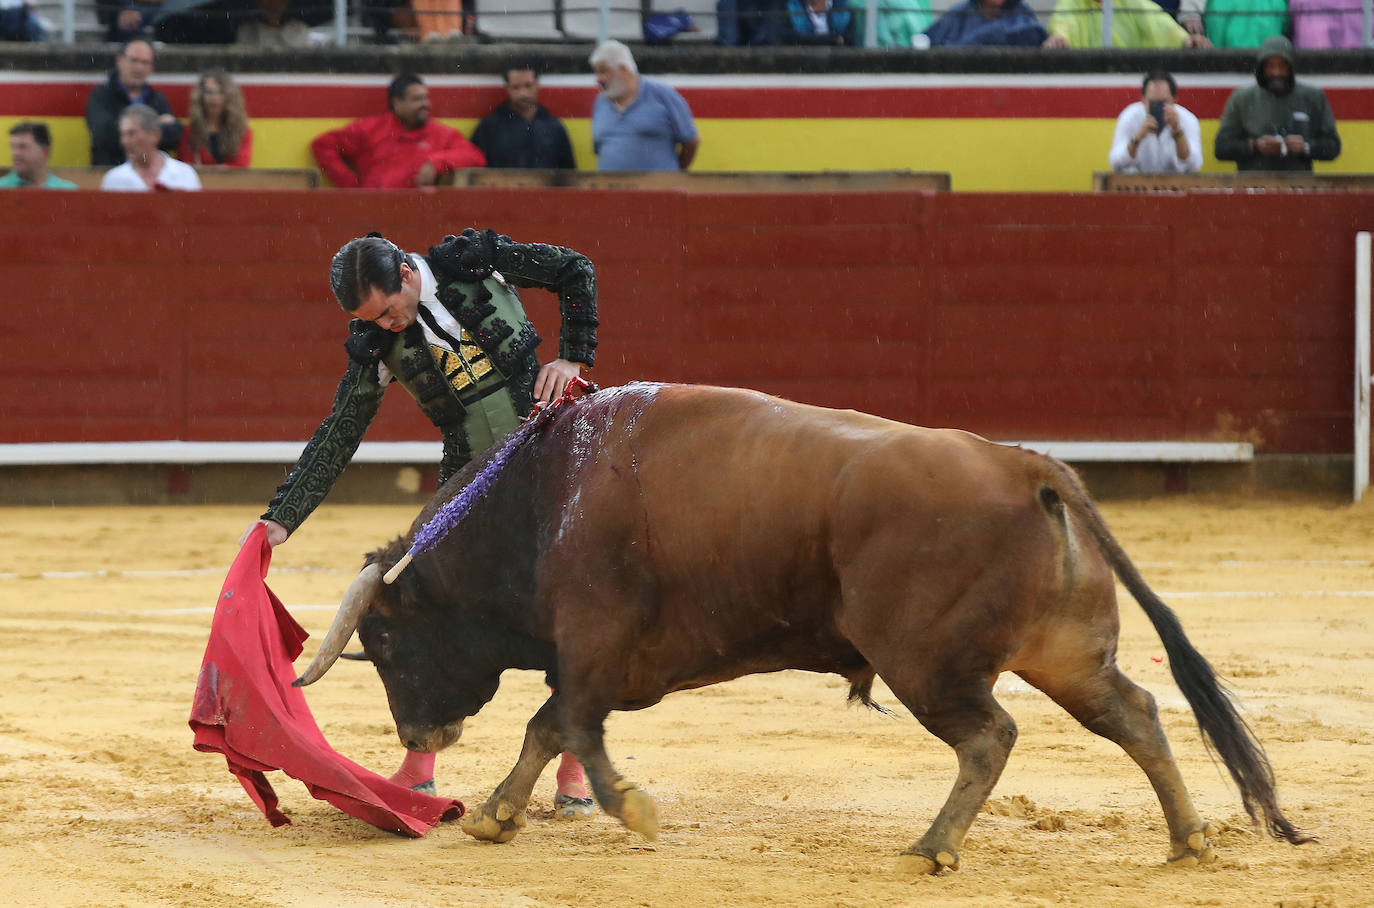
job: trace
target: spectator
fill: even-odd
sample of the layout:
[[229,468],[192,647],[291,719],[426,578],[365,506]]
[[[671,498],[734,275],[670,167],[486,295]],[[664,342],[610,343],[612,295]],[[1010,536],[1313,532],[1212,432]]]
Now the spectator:
[[1177,88],[1174,78],[1164,70],[1154,70],[1143,78],[1141,100],[1126,107],[1118,117],[1108,162],[1113,171],[1132,173],[1185,173],[1198,171],[1202,164],[1201,138],[1199,122],[1191,112],[1176,103]]
[[717,17],[718,43],[728,46],[759,46],[774,45],[778,43],[779,24],[785,16],[782,0],[717,0],[716,9]]
[[1233,92],[1226,103],[1214,144],[1214,155],[1219,160],[1235,160],[1239,171],[1312,171],[1312,160],[1333,160],[1340,154],[1341,146],[1335,120],[1323,91],[1318,87],[1295,80],[1291,42],[1281,35],[1265,39],[1258,52],[1255,73],[1256,84],[1240,87]]
[[815,45],[854,45],[854,17],[845,0],[787,0],[788,17],[785,26],[785,43]]
[[312,152],[327,177],[339,188],[404,188],[435,185],[440,177],[460,168],[485,166],[485,156],[457,131],[430,118],[431,106],[427,87],[418,75],[402,74],[394,78],[388,88],[389,113],[357,120],[342,129],[325,132],[311,143]]
[[[1282,34],[1287,30],[1288,14],[1288,0],[1207,0],[1204,20],[1207,35],[1215,47],[1258,47],[1263,40],[1269,36]],[[1329,0],[1320,0],[1325,5]]]
[[1362,47],[1362,0],[1289,0],[1288,8],[1292,17],[1292,40],[1297,47],[1305,49],[1324,49],[1357,48]]
[[[1212,46],[1205,35],[1191,34],[1151,0],[1114,0],[1111,36],[1113,48],[1203,48]],[[1047,48],[1085,48],[1102,46],[1102,13],[1101,0],[1057,0],[1048,28],[1048,37],[1042,45]]]
[[0,179],[0,188],[22,188],[77,189],[76,184],[53,175],[47,167],[51,146],[51,136],[47,123],[23,121],[10,128],[11,172]]
[[88,98],[85,115],[91,142],[91,164],[95,166],[117,165],[125,160],[121,140],[119,120],[122,112],[134,103],[146,105],[156,113],[160,124],[161,138],[159,147],[166,151],[177,150],[183,129],[173,114],[165,96],[146,83],[154,68],[154,52],[150,43],[140,38],[125,43],[115,58],[115,68],[106,83],[95,86]]
[[250,166],[252,153],[252,132],[246,112],[243,95],[231,76],[223,71],[211,71],[201,75],[191,93],[188,123],[184,131],[179,153],[181,160],[194,165],[224,165],[243,168]]
[[[929,0],[879,0],[877,11],[877,21],[874,46],[910,48],[914,46],[924,46],[924,39],[919,37],[935,20],[930,10]],[[850,9],[854,19],[854,30],[855,46],[864,46],[866,41],[865,21],[866,11],[865,0],[851,0]]]
[[426,43],[449,40],[461,40],[465,39],[463,8],[462,0],[421,0],[413,4],[414,14],[421,41]]
[[101,180],[101,190],[131,191],[174,190],[194,191],[202,189],[196,170],[187,164],[172,158],[160,149],[162,128],[159,116],[155,110],[143,104],[133,104],[121,113],[118,121],[121,144],[128,160],[107,172]]
[[1048,37],[1047,31],[1038,21],[1033,11],[1021,0],[966,0],[948,11],[925,32],[931,46],[1040,46]]
[[589,58],[600,90],[592,109],[592,129],[593,147],[598,159],[598,169],[604,171],[656,171],[687,170],[696,156],[700,141],[690,109],[679,93],[667,84],[641,77],[630,49],[620,41],[610,40],[599,45]]
[[506,100],[479,122],[470,140],[485,155],[488,167],[507,168],[575,169],[574,153],[564,125],[544,107],[538,103],[539,77],[534,67],[526,63],[506,67],[505,76]]
[[46,33],[33,7],[25,0],[0,0],[0,41],[25,42],[39,42],[45,39]]

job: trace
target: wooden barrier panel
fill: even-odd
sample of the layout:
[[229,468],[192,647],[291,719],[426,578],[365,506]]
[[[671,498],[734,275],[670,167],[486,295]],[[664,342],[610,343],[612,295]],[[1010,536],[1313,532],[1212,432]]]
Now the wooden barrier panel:
[[[178,194],[0,193],[0,258],[10,299],[23,302],[25,318],[7,318],[0,330],[0,443],[108,441],[303,441],[323,418],[345,365],[346,320],[327,287],[329,257],[347,240],[377,229],[406,249],[424,251],[446,233],[489,225],[521,241],[556,243],[584,252],[597,264],[601,326],[594,379],[605,386],[637,379],[742,385],[821,405],[857,408],[912,423],[964,427],[993,438],[1104,441],[1193,441],[1250,443],[1257,454],[1350,452],[1353,233],[1367,226],[1374,196],[1360,193],[1164,194],[712,193],[472,189],[456,192],[207,192]],[[391,392],[368,440],[432,440],[436,434],[403,391]],[[557,300],[544,290],[521,291],[550,357],[558,331]]]
[[534,188],[569,187],[592,189],[666,190],[673,189],[691,192],[730,193],[738,192],[761,193],[951,191],[951,179],[948,173],[900,171],[744,172],[675,171],[659,172],[599,172],[595,171],[470,168],[454,172],[452,185],[466,187]]
[[1374,191],[1374,174],[1352,174],[1265,172],[1250,171],[1231,173],[1143,174],[1106,172],[1095,172],[1093,176],[1094,192],[1137,192],[1236,191],[1259,189],[1270,191],[1354,191],[1365,192]]
[[[313,189],[319,186],[319,174],[315,170],[300,168],[232,168],[216,166],[196,168],[204,189],[280,190],[285,189]],[[51,171],[59,177],[76,183],[78,188],[99,190],[103,175],[111,168],[105,167],[53,167]],[[8,168],[0,168],[0,177],[8,173]]]

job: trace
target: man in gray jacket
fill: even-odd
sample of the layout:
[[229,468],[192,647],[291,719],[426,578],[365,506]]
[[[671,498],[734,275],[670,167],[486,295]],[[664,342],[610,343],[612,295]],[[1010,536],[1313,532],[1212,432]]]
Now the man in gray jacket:
[[1214,155],[1219,160],[1235,160],[1240,171],[1312,171],[1312,160],[1333,160],[1340,154],[1341,144],[1334,118],[1324,93],[1319,87],[1295,80],[1292,43],[1282,35],[1264,39],[1257,56],[1256,84],[1237,88],[1227,101],[1214,144]]

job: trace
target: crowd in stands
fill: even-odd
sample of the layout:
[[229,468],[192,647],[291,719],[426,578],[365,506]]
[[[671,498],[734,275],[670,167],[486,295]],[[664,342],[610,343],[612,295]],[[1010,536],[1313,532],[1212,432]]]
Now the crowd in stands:
[[[421,76],[401,73],[387,87],[386,110],[315,137],[310,148],[320,168],[336,187],[394,189],[435,186],[456,170],[476,167],[574,169],[577,163],[564,125],[538,102],[538,71],[532,63],[514,62],[504,71],[507,98],[479,122],[470,139],[432,118],[429,91]],[[191,94],[188,122],[183,127],[163,94],[149,84],[155,53],[149,42],[134,38],[120,49],[108,79],[91,89],[86,112],[92,164],[112,166],[103,176],[101,188],[133,191],[201,189],[198,168],[247,168],[252,162],[252,132],[242,94],[231,76],[221,70],[201,74]],[[1236,89],[1226,103],[1213,148],[1216,160],[1235,161],[1239,170],[1310,171],[1314,160],[1334,160],[1342,150],[1335,119],[1322,89],[1296,79],[1292,43],[1277,34],[1264,39],[1256,56],[1254,83]],[[640,76],[630,47],[613,40],[600,44],[588,59],[599,90],[591,111],[592,141],[599,171],[686,171],[702,145],[688,102],[670,85]],[[1170,73],[1155,69],[1141,81],[1141,99],[1120,112],[1108,155],[1109,166],[1117,172],[1184,173],[1201,169],[1203,149],[1198,119],[1178,101],[1178,86]],[[46,124],[26,121],[11,128],[12,169],[0,187],[73,188],[46,170],[52,137]]]
[[[1264,38],[1283,33],[1301,50],[1362,47],[1362,0],[1112,0],[1111,38],[1113,47],[1257,47]],[[1103,0],[1043,0],[1040,12],[1032,9],[1029,0],[963,0],[937,17],[929,0],[878,0],[873,42],[878,47],[1009,46],[1086,48],[1102,46]],[[107,41],[122,43],[138,37],[169,43],[310,43],[309,27],[333,18],[332,3],[298,0],[94,0]],[[863,46],[867,35],[867,0],[715,0],[716,42],[731,47],[787,44]],[[363,19],[382,40],[394,40],[399,33],[424,42],[463,39],[482,34],[482,0],[353,0]],[[29,0],[0,0],[0,41],[37,41],[52,37],[54,29],[36,14]],[[671,42],[675,36],[697,30],[691,15],[680,9],[644,15],[643,36],[650,45]],[[551,10],[563,0],[548,0]]]

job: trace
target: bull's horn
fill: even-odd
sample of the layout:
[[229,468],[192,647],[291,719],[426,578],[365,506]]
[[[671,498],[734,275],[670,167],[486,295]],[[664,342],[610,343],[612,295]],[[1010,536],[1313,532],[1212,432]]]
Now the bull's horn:
[[302,687],[313,683],[321,678],[339,657],[356,629],[360,618],[381,586],[381,571],[378,565],[369,563],[347,589],[342,603],[312,662],[303,674],[293,682],[293,686]]

